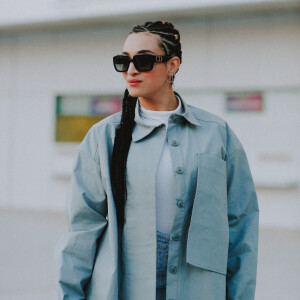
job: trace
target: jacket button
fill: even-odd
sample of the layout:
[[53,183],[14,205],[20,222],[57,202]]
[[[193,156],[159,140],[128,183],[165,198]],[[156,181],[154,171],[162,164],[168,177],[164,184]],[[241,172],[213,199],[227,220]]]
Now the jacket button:
[[174,115],[172,118],[174,122],[178,122],[180,118],[178,117],[180,116]]
[[174,274],[177,272],[177,267],[175,266],[171,266],[170,268],[170,272]]
[[183,173],[183,168],[181,167],[177,167],[176,172],[176,173],[181,174]]
[[179,239],[179,235],[177,234],[175,235],[173,235],[172,238],[174,241],[178,241]]
[[180,200],[177,202],[177,206],[180,208],[184,207],[182,206],[184,205],[182,200]]
[[172,146],[178,146],[178,142],[176,140],[172,140],[171,143]]

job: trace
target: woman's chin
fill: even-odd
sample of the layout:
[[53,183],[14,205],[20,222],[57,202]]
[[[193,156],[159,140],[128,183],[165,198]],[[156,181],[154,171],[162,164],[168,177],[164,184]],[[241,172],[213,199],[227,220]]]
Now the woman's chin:
[[142,92],[135,88],[128,87],[128,91],[131,97],[137,97],[141,96]]

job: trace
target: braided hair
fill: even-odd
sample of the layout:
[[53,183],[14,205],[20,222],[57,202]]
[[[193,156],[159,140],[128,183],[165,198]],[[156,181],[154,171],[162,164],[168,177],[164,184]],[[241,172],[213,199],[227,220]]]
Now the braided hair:
[[[129,94],[128,89],[126,89],[122,101],[122,111],[121,122],[117,127],[114,141],[114,145],[112,153],[110,169],[111,184],[116,208],[117,218],[118,225],[123,226],[124,224],[124,210],[127,197],[126,180],[126,166],[128,153],[132,138],[132,132],[134,125],[135,109],[137,97],[131,97]],[[173,56],[177,56],[182,62],[182,55],[179,31],[175,29],[172,23],[164,21],[149,22],[149,21],[142,25],[135,25],[132,29],[129,34],[143,32],[149,32],[159,36],[159,45],[166,55]]]

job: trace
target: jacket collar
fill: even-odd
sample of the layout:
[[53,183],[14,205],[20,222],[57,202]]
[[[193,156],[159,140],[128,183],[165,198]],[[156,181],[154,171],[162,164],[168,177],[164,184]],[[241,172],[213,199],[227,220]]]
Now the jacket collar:
[[[132,142],[136,142],[142,139],[148,135],[156,128],[162,126],[160,125],[149,125],[144,123],[140,116],[139,109],[139,100],[136,101],[135,114],[135,125],[133,129],[132,136]],[[183,112],[178,114],[173,114],[170,116],[174,116],[176,115],[181,117],[179,118],[183,118],[189,123],[198,126],[202,126],[199,120],[195,118],[194,114],[193,113],[186,103],[178,93],[174,91],[175,95],[178,96],[181,101],[182,106],[183,108]]]

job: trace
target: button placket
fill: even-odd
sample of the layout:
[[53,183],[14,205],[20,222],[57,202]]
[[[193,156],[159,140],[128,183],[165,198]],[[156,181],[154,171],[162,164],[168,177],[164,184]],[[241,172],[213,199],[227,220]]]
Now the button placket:
[[177,234],[176,234],[172,236],[172,240],[177,241],[179,241],[180,236]]
[[183,201],[181,200],[177,200],[177,206],[180,208],[182,208],[184,205]]
[[183,172],[183,168],[181,167],[177,167],[176,170],[177,175],[178,174],[182,174]]
[[171,145],[175,147],[178,146],[178,142],[176,140],[172,140],[171,143]]
[[[178,206],[178,199],[182,199],[185,194],[185,178],[180,174],[184,174],[184,169],[182,153],[180,147],[180,142],[181,125],[180,116],[172,115],[171,118],[173,122],[170,123],[167,133],[167,138],[169,142],[172,162],[174,168],[174,172],[176,205]],[[167,299],[172,299],[176,298],[177,294],[176,289],[178,282],[178,276],[179,268],[178,266],[181,243],[180,243],[182,227],[184,219],[184,212],[181,208],[177,208],[174,221],[173,228],[171,234],[171,238],[169,246],[168,265],[168,271],[171,275],[168,279],[168,284],[166,293]],[[183,206],[181,202],[180,206]]]
[[169,270],[171,270],[169,271],[173,274],[177,273],[177,267],[173,265],[171,265]]

